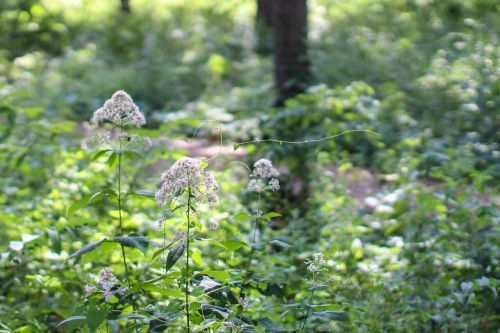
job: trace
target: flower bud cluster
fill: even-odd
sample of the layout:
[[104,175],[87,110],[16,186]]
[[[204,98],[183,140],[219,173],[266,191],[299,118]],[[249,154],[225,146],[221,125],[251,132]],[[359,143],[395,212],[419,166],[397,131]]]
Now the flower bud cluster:
[[262,193],[269,189],[274,192],[280,190],[280,184],[278,179],[276,178],[279,174],[278,170],[272,165],[272,162],[266,159],[261,159],[254,163],[254,169],[247,187],[250,191],[258,193]]

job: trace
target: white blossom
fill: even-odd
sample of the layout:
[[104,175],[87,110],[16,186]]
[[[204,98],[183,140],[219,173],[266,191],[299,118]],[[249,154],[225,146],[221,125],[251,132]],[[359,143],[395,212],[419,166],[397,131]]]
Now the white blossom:
[[106,268],[101,269],[97,276],[97,280],[100,284],[107,283],[112,283],[113,285],[116,284],[117,280],[117,279],[112,269],[108,267],[104,267]]
[[104,106],[95,111],[93,115],[92,122],[96,124],[100,124],[106,120],[121,126],[131,124],[140,127],[146,123],[144,115],[140,111],[137,105],[133,101],[131,97],[125,91],[121,90],[114,93],[111,98],[104,103]]
[[261,159],[254,163],[254,167],[253,174],[262,179],[264,179],[278,176],[279,174],[278,170],[273,167],[272,162],[266,159]]
[[273,178],[269,181],[269,185],[270,189],[274,192],[279,190],[280,188],[280,184],[278,179],[274,178]]
[[217,182],[211,173],[202,168],[200,160],[191,158],[184,158],[175,162],[170,169],[163,172],[161,176],[162,184],[160,188],[156,193],[155,197],[157,202],[160,207],[164,206],[166,202],[177,198],[190,189],[192,195],[196,196],[198,200],[205,199],[212,205],[218,201],[217,192],[219,189]]
[[251,179],[248,184],[248,189],[253,192],[260,193],[264,192],[266,188],[266,187],[262,180],[260,179]]
[[84,286],[84,290],[85,296],[89,297],[87,296],[91,295],[95,290],[95,287],[91,285],[87,284]]
[[313,259],[306,259],[305,263],[308,265],[307,268],[310,272],[315,273],[317,273],[325,269],[325,267],[327,264],[324,258],[323,253],[319,252],[313,254]]
[[[271,161],[265,159],[261,159],[254,163],[254,169],[247,187],[249,191],[255,192],[260,194],[264,192],[269,189],[274,192],[279,190],[280,188],[279,180],[276,178],[271,178],[279,175],[278,170],[274,168]],[[271,179],[268,181],[269,177]]]

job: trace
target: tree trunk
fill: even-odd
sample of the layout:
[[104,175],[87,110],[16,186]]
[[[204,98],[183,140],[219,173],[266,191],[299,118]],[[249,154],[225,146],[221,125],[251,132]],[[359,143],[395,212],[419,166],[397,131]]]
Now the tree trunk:
[[122,13],[123,13],[127,14],[131,12],[130,4],[129,0],[121,0],[121,9]]
[[272,21],[274,65],[274,78],[277,95],[276,106],[282,106],[287,99],[303,92],[309,78],[309,63],[307,55],[307,0],[266,0],[272,3]]
[[261,55],[270,55],[272,52],[272,45],[273,47],[272,36],[273,4],[271,3],[275,0],[257,0],[257,9],[255,26],[256,34],[256,52]]

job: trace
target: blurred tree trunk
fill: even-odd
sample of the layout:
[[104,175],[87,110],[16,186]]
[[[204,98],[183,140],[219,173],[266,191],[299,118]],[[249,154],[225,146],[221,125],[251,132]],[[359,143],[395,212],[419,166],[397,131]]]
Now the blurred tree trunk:
[[127,14],[131,12],[131,9],[129,0],[121,0],[121,9],[122,13],[126,13]]
[[256,34],[256,52],[261,55],[268,55],[272,53],[272,43],[273,7],[272,2],[275,0],[257,0],[257,9],[255,26]]
[[272,4],[272,20],[274,72],[275,87],[277,91],[277,95],[276,106],[282,106],[286,100],[304,91],[310,74],[307,52],[307,0],[267,0],[267,2]]

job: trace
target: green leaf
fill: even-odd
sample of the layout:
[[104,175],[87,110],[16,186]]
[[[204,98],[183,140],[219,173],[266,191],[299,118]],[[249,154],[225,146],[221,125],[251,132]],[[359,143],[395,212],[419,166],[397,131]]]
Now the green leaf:
[[94,161],[98,159],[108,152],[112,151],[114,150],[108,149],[104,149],[106,150],[102,150],[98,152],[92,157],[91,161]]
[[117,197],[117,195],[115,191],[110,189],[105,189],[85,196],[68,207],[66,215],[69,216],[73,214],[77,211],[88,206],[88,205],[98,201],[104,198],[111,197]]
[[349,316],[347,312],[343,311],[333,311],[323,310],[325,311],[321,311],[313,312],[312,315],[319,318],[328,319],[334,321],[347,321],[349,320]]
[[109,157],[107,161],[108,166],[111,167],[113,166],[116,160],[117,155],[116,152],[113,152]]
[[82,327],[86,322],[86,316],[73,316],[64,320],[58,324],[55,328],[56,329],[64,325],[67,325],[67,331],[70,332],[77,328]]
[[246,245],[248,245],[244,242],[235,240],[228,240],[224,241],[215,243],[215,245],[222,247],[228,251],[231,252],[235,251]]
[[183,291],[172,289],[167,289],[151,284],[152,285],[147,285],[142,288],[142,289],[155,293],[161,294],[162,296],[175,297],[181,297],[185,295]]
[[139,191],[134,191],[130,192],[130,194],[148,198],[155,199],[155,192],[150,191],[146,190],[137,190]]
[[62,249],[61,238],[59,232],[53,229],[48,229],[47,232],[49,238],[51,242],[52,251],[55,253],[60,254]]
[[217,271],[209,270],[205,270],[201,272],[201,274],[205,274],[210,276],[223,282],[227,282],[230,277],[230,275],[228,272],[224,271]]
[[177,278],[181,276],[181,272],[174,272],[167,274],[154,279],[149,280],[141,282],[134,283],[134,284],[127,294],[128,295],[132,294],[150,285],[152,285],[160,281],[169,279],[173,279]]
[[262,282],[258,284],[256,289],[263,295],[268,296],[274,295],[280,297],[284,297],[286,293],[285,292],[284,286],[282,286],[276,283],[268,282]]
[[[4,130],[0,132],[4,132],[0,135],[0,143],[7,139],[10,135],[14,128],[16,120],[16,113],[14,109],[9,106],[5,105],[0,105],[0,114],[5,113],[7,118],[7,122],[8,124]],[[0,128],[0,129],[4,127],[0,127]]]
[[145,254],[149,245],[149,240],[145,237],[140,235],[134,234],[132,234],[128,236],[123,236],[117,237],[113,240],[125,246],[134,248],[138,249]]
[[153,253],[152,259],[155,259],[157,257],[172,246],[175,242],[175,241],[170,242],[172,243],[167,244],[167,245],[162,247]]
[[109,189],[104,189],[93,194],[88,200],[88,204],[91,204],[100,200],[104,198],[111,197],[117,197],[117,193],[113,190]]
[[183,254],[185,248],[185,244],[181,242],[182,243],[177,244],[168,254],[165,266],[165,270],[169,270],[180,258]]
[[88,195],[86,196],[85,196],[81,199],[75,202],[71,205],[69,206],[67,210],[66,215],[69,216],[73,214],[77,211],[81,209],[86,207],[89,203],[88,202],[90,198],[93,195]]
[[270,244],[274,245],[287,249],[291,247],[293,247],[293,246],[282,241],[278,240],[274,240],[270,241]]
[[237,215],[233,216],[233,220],[239,222],[248,221],[253,219],[253,216],[245,213],[238,213]]
[[118,319],[132,320],[139,320],[146,321],[150,318],[149,317],[144,315],[133,313],[129,313],[127,314],[120,314],[118,317]]
[[222,307],[217,306],[205,303],[200,306],[200,307],[198,311],[204,315],[217,314],[218,314],[220,318],[222,318],[226,319],[229,317],[230,313],[229,311]]
[[233,150],[236,151],[240,146],[240,144],[238,143],[234,143],[233,146]]
[[194,250],[191,255],[191,259],[192,259],[194,263],[201,267],[203,266],[203,261],[202,256],[200,251],[196,250]]
[[107,315],[107,309],[105,303],[99,308],[97,306],[94,302],[91,302],[88,307],[87,317],[86,321],[87,325],[92,333],[95,332],[104,321]]
[[270,213],[265,214],[260,217],[261,219],[269,221],[270,219],[274,217],[278,217],[283,216],[279,214],[274,212],[268,212]]
[[88,253],[92,251],[104,242],[108,240],[107,239],[103,239],[101,240],[96,242],[90,243],[81,248],[69,256],[68,260],[69,259],[82,256],[84,254]]
[[277,324],[277,323],[266,317],[262,317],[257,320],[258,324],[266,329],[266,331],[273,332],[290,332],[287,329]]

